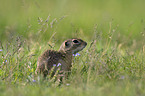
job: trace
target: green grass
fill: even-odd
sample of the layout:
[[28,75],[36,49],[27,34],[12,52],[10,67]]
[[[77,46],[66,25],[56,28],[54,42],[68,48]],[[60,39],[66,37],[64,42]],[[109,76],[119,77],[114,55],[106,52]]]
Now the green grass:
[[[25,95],[32,96],[30,95],[39,96],[43,95],[62,96],[97,96],[95,95],[104,96],[144,96],[145,94],[145,42],[144,36],[145,32],[145,21],[144,23],[145,15],[144,9],[145,4],[145,0],[117,0],[119,1],[113,0],[106,1],[92,0],[87,1],[81,0],[75,0],[71,1],[67,0],[61,0],[61,2],[57,0],[45,0],[41,1],[25,0],[3,0],[0,4],[0,75],[0,96],[27,96]],[[79,56],[74,57],[72,70],[69,78],[63,81],[64,82],[60,87],[58,82],[54,82],[54,79],[48,80],[43,80],[34,75],[37,63],[37,58],[47,49],[51,49],[58,50],[62,42],[66,39],[75,37],[80,38],[84,40],[88,43],[87,47],[81,52]],[[34,79],[37,82],[33,82]]]

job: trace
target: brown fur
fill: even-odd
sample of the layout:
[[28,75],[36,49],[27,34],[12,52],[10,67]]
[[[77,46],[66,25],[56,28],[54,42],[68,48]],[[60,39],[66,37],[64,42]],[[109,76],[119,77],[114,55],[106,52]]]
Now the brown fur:
[[59,51],[50,50],[46,50],[38,59],[37,66],[37,68],[35,72],[37,75],[37,73],[41,73],[45,76],[44,77],[48,75],[50,70],[53,68],[54,64],[56,65],[54,71],[54,73],[50,75],[52,75],[53,76],[58,67],[57,66],[59,62],[61,65],[61,70],[65,72],[70,72],[71,70],[71,68],[72,64],[71,66],[72,60],[72,54],[76,53],[82,50],[87,44],[86,42],[80,39],[69,39],[65,41],[64,41],[60,47]]

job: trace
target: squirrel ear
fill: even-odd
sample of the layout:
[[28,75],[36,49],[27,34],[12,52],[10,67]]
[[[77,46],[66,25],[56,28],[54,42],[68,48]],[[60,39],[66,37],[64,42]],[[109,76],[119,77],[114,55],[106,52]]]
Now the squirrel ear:
[[65,46],[69,46],[69,42],[66,41],[65,44]]

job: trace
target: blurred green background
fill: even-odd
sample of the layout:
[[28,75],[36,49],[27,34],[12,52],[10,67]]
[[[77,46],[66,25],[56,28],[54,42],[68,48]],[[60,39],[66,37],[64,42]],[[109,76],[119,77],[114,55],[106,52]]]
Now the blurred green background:
[[[21,35],[25,38],[29,40],[30,39],[33,41],[38,42],[42,41],[44,42],[48,40],[55,31],[56,33],[54,37],[59,40],[63,40],[69,38],[76,37],[85,39],[90,40],[94,37],[94,30],[96,24],[97,26],[96,30],[100,35],[100,32],[104,43],[106,38],[108,38],[108,33],[111,34],[108,32],[114,32],[112,37],[114,41],[118,43],[118,44],[123,43],[128,46],[133,44],[133,42],[137,42],[136,49],[140,48],[140,44],[141,46],[143,42],[143,35],[145,32],[145,0],[1,0],[0,3],[0,41],[4,41],[8,40],[11,36],[17,36]],[[56,17],[57,23],[53,28],[48,27],[48,30],[47,28],[44,34],[43,29],[40,33],[39,32],[41,28],[42,30],[42,24],[38,24],[38,17],[39,17],[44,20],[43,21],[47,19],[48,16],[50,16],[49,21],[49,25]],[[60,20],[61,17],[65,17],[64,19]],[[37,38],[40,38],[41,35],[41,40]]]

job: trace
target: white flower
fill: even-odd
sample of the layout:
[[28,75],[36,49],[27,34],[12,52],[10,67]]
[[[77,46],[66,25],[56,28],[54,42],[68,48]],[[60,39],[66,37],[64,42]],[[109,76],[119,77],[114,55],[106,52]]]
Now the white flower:
[[71,84],[68,83],[65,85],[69,86]]
[[61,63],[58,63],[57,67],[61,66]]
[[3,51],[1,48],[0,51]]

